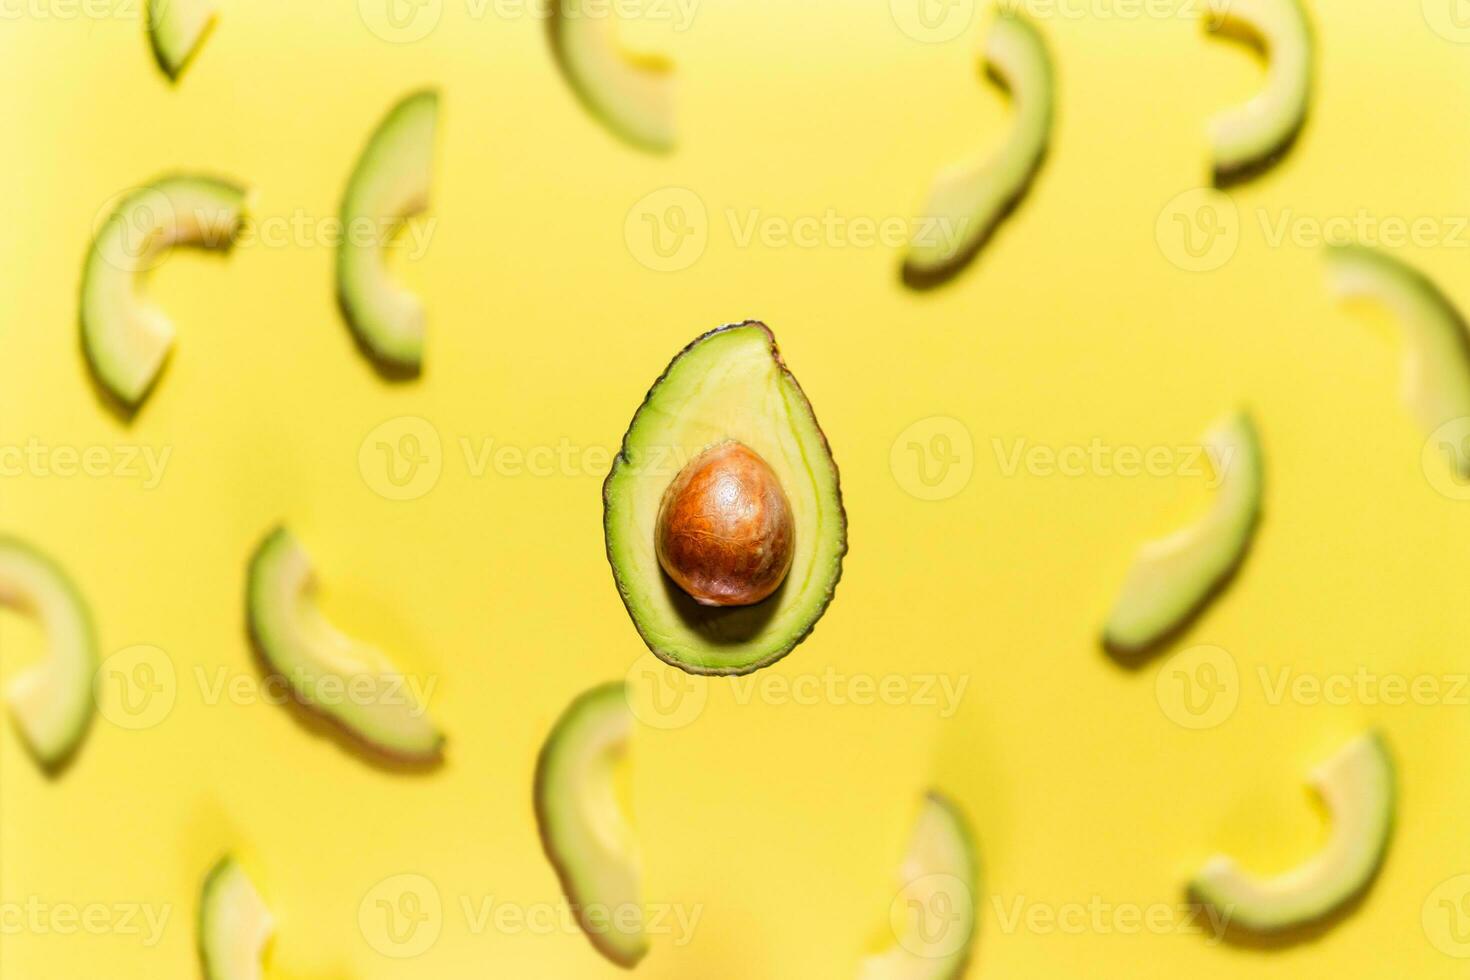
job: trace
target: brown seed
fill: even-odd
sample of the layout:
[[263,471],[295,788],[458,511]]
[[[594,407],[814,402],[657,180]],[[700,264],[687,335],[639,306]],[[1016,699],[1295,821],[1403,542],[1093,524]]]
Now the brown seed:
[[788,499],[774,472],[760,456],[742,444],[732,440],[716,444],[700,453],[681,470],[662,497],[655,533],[656,552],[663,569],[687,594],[704,606],[736,606],[758,603],[779,588],[791,566],[794,553],[794,524]]

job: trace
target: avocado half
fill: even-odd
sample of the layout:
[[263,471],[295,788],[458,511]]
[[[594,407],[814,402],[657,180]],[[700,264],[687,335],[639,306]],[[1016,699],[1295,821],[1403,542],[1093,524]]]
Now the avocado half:
[[[946,796],[933,791],[926,795],[898,875],[903,922],[890,920],[897,942],[861,960],[858,980],[959,980],[972,954],[977,925],[980,879],[980,864],[974,835],[962,811]],[[944,929],[938,930],[918,916],[944,915]]]
[[261,658],[288,683],[298,701],[335,722],[367,746],[391,758],[417,763],[438,761],[445,739],[403,679],[402,672],[380,651],[342,633],[322,615],[315,600],[316,580],[309,555],[291,532],[280,526],[265,536],[251,559],[247,576],[247,614],[250,632]]
[[83,349],[95,377],[103,387],[129,409],[139,406],[151,390],[173,345],[176,331],[172,322],[162,310],[148,301],[142,287],[147,274],[175,247],[184,246],[227,252],[233,245],[245,219],[247,189],[235,183],[207,176],[183,174],[163,177],[124,196],[101,225],[89,249],[82,276],[80,319]]
[[[633,418],[603,488],[606,551],[618,591],[642,639],[656,656],[672,665],[696,674],[744,674],[768,665],[786,655],[809,634],[832,600],[847,549],[846,524],[837,466],[807,398],[781,358],[772,333],[763,323],[751,321],[721,327],[700,337],[678,354],[651,388]],[[768,598],[754,605],[714,608],[697,604],[665,575],[656,553],[655,532],[662,495],[686,463],[710,446],[732,439],[750,447],[771,467],[789,499],[795,527],[793,563],[782,585]]]
[[262,958],[275,926],[272,915],[250,879],[232,856],[224,856],[210,871],[202,884],[197,924],[197,947],[205,980],[260,980],[263,976]]
[[[648,952],[648,938],[642,924],[641,860],[637,841],[617,794],[615,766],[626,755],[634,722],[622,682],[601,685],[579,696],[565,709],[548,736],[539,755],[534,784],[534,804],[544,849],[584,930],[595,947],[612,962],[632,969]],[[616,926],[625,922],[627,907],[639,909],[638,927],[629,931]],[[601,910],[596,917],[588,913],[592,906]]]
[[47,648],[46,658],[20,672],[6,687],[5,697],[14,720],[29,750],[43,767],[54,770],[66,762],[84,739],[94,713],[93,680],[98,664],[95,633],[88,607],[68,575],[51,559],[18,539],[0,536],[0,604],[35,617],[44,632]]
[[148,0],[147,13],[149,38],[158,63],[171,80],[177,80],[193,58],[217,22],[218,10],[214,0]]
[[[1470,417],[1470,333],[1461,314],[1439,287],[1417,270],[1386,253],[1358,245],[1340,245],[1327,248],[1329,287],[1341,298],[1370,297],[1393,310],[1404,330],[1402,366],[1402,396],[1415,420],[1426,434],[1453,420]],[[1463,475],[1470,475],[1470,463],[1458,456]]]
[[1312,773],[1309,781],[1327,809],[1333,826],[1328,842],[1314,857],[1293,869],[1271,878],[1256,877],[1242,870],[1231,857],[1220,855],[1209,860],[1190,883],[1189,891],[1197,899],[1230,914],[1230,921],[1252,932],[1269,933],[1311,923],[1328,916],[1364,890],[1377,872],[1388,846],[1393,828],[1396,792],[1393,760],[1381,734],[1372,730],[1352,740]]
[[1215,0],[1206,27],[1221,36],[1263,46],[1269,59],[1266,82],[1262,90],[1247,102],[1217,114],[1209,124],[1216,184],[1224,185],[1246,178],[1270,166],[1294,141],[1306,119],[1310,102],[1315,41],[1301,0]]
[[1243,412],[1227,417],[1211,429],[1205,440],[1213,460],[1223,460],[1223,477],[1210,511],[1197,522],[1141,547],[1122,586],[1104,630],[1104,645],[1114,653],[1137,654],[1157,648],[1192,620],[1223,587],[1243,561],[1259,521],[1264,479],[1263,460],[1258,432],[1250,416]]
[[[439,97],[435,90],[411,92],[389,111],[368,141],[347,184],[340,211],[344,233],[337,254],[337,295],[340,308],[361,347],[378,363],[390,369],[411,374],[421,369],[427,317],[421,299],[394,280],[384,259],[385,237],[411,218],[427,210],[432,185],[435,138],[438,123]],[[360,231],[365,228],[378,230],[371,241],[365,240]]]

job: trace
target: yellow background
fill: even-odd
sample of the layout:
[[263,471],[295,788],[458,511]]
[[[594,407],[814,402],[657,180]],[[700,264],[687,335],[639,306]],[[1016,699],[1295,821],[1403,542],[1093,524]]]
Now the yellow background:
[[[975,264],[944,290],[914,295],[897,282],[897,249],[738,246],[726,216],[909,216],[938,168],[1001,140],[1009,110],[975,68],[988,8],[954,41],[922,44],[900,31],[885,3],[705,0],[687,32],[641,23],[625,34],[677,62],[679,150],[663,159],[625,148],[585,114],[559,76],[535,17],[476,18],[456,0],[424,41],[387,44],[366,29],[353,2],[225,1],[220,27],[176,90],[154,67],[138,20],[23,17],[1,23],[0,430],[4,443],[171,449],[164,481],[24,476],[0,481],[0,523],[57,556],[92,602],[103,655],[139,643],[165,650],[180,678],[176,707],[159,726],[133,733],[99,718],[75,765],[54,783],[39,774],[8,725],[0,736],[0,900],[171,904],[172,919],[157,949],[128,936],[0,935],[5,980],[190,977],[198,879],[221,850],[239,850],[280,921],[271,976],[300,979],[619,976],[580,935],[471,934],[460,901],[557,902],[530,808],[531,770],[544,733],[573,694],[647,661],[604,564],[598,477],[468,475],[460,441],[613,448],[650,382],[689,338],[726,320],[766,319],[812,401],[841,465],[852,547],[836,600],[810,640],[767,673],[968,676],[962,709],[947,721],[932,707],[738,703],[726,681],[687,728],[637,733],[631,777],[650,900],[704,905],[693,943],[657,939],[639,973],[662,978],[844,978],[882,926],[918,793],[940,785],[972,815],[986,868],[975,977],[1296,977],[1457,976],[1464,968],[1426,938],[1420,908],[1439,882],[1470,870],[1470,712],[1463,707],[1268,705],[1256,669],[1441,674],[1465,671],[1464,585],[1470,575],[1470,507],[1433,491],[1398,391],[1397,336],[1388,317],[1344,310],[1325,293],[1319,250],[1269,244],[1256,214],[1443,216],[1470,214],[1470,51],[1432,32],[1416,4],[1314,3],[1321,62],[1310,124],[1282,167],[1233,191],[1241,219],[1238,253],[1218,271],[1191,274],[1170,263],[1154,232],[1161,208],[1206,178],[1205,119],[1256,90],[1263,75],[1245,48],[1210,40],[1192,16],[1124,18],[1099,1],[1040,21],[1057,63],[1060,96],[1051,152],[1029,197]],[[257,189],[255,214],[330,217],[364,138],[398,95],[427,83],[443,90],[431,250],[407,274],[431,309],[425,374],[418,383],[384,383],[358,353],[332,302],[332,250],[309,242],[171,259],[149,286],[180,327],[173,361],[131,426],[99,404],[78,349],[76,283],[96,213],[119,191],[176,168],[234,175]],[[1223,646],[1241,667],[1240,707],[1223,725],[1195,733],[1171,723],[1154,694],[1162,657],[1127,671],[1099,651],[1097,629],[1137,544],[1197,515],[1209,498],[1201,479],[1004,475],[992,443],[1183,445],[1238,403],[1256,411],[1268,463],[1267,515],[1242,576],[1182,642]],[[1325,833],[1302,783],[1308,768],[1370,722],[1383,726],[1401,765],[1400,825],[1382,874],[1361,908],[1317,940],[1272,950],[1210,944],[1205,936],[1004,931],[990,902],[1176,904],[1189,871],[1222,848],[1263,872],[1293,866]],[[285,519],[316,558],[328,614],[439,684],[431,709],[450,736],[447,764],[426,776],[375,768],[274,705],[205,704],[194,671],[255,676],[243,628],[244,563],[260,534]],[[380,880],[403,872],[428,876],[446,903],[441,939],[420,958],[384,959],[357,930],[358,903]],[[708,248],[689,269],[661,274],[638,263],[623,230],[633,203],[666,186],[691,188],[708,208]],[[424,417],[442,437],[442,478],[421,500],[385,501],[359,472],[359,445],[385,419]],[[974,436],[973,480],[948,501],[918,501],[889,464],[892,441],[917,419],[959,418]],[[1467,306],[1464,250],[1402,249]],[[7,615],[0,675],[9,678],[39,651],[34,631]]]

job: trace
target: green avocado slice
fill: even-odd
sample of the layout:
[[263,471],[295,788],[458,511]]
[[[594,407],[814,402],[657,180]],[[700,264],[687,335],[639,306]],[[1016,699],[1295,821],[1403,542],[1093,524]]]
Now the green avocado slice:
[[95,377],[114,396],[131,409],[139,405],[150,391],[174,342],[175,328],[165,313],[147,300],[141,288],[146,272],[157,266],[176,245],[228,252],[244,223],[247,191],[237,184],[201,175],[166,176],[123,197],[99,229],[89,249],[82,278],[80,316],[83,347]]
[[898,942],[861,960],[859,980],[959,980],[970,958],[976,933],[980,882],[980,864],[975,839],[962,812],[946,797],[933,791],[926,796],[906,854],[899,870],[899,897],[890,910],[890,924]]
[[251,634],[264,661],[290,685],[298,701],[328,717],[373,748],[389,756],[416,763],[438,759],[445,739],[428,717],[427,710],[397,667],[380,651],[343,634],[322,615],[315,602],[315,579],[309,556],[290,531],[280,527],[263,538],[250,563],[247,580],[247,613]]
[[272,915],[249,878],[233,857],[224,856],[205,877],[201,892],[197,929],[197,945],[205,980],[260,980],[264,976],[262,960],[275,926]]
[[93,680],[98,664],[95,633],[88,607],[69,577],[52,560],[20,540],[0,536],[0,605],[34,616],[45,633],[48,652],[44,659],[15,675],[6,689],[6,699],[19,731],[35,759],[46,769],[57,769],[73,754],[87,733],[94,711]]
[[1217,183],[1227,183],[1266,166],[1291,145],[1305,121],[1310,101],[1314,54],[1312,33],[1301,0],[1215,0],[1206,27],[1221,36],[1263,44],[1270,59],[1264,88],[1246,103],[1221,112],[1210,121],[1209,128]]
[[1045,42],[1036,27],[1019,13],[1003,11],[996,19],[985,43],[984,56],[987,73],[1012,96],[1015,116],[1009,136],[1003,146],[990,157],[962,162],[941,172],[934,181],[920,221],[916,224],[903,265],[904,280],[915,286],[933,285],[953,275],[973,257],[1025,192],[1044,157],[1052,126],[1055,95],[1055,74]]
[[218,9],[213,0],[148,0],[147,12],[150,41],[158,63],[171,80],[177,80],[194,56],[217,22]]
[[549,40],[558,65],[584,107],[616,135],[635,146],[657,153],[669,152],[674,145],[673,77],[671,63],[662,57],[630,55],[620,48],[612,6],[592,0],[560,0],[549,5],[547,23]]
[[1220,855],[1209,860],[1192,881],[1189,889],[1196,898],[1230,914],[1232,922],[1252,932],[1268,933],[1314,922],[1328,916],[1367,887],[1383,860],[1393,829],[1396,791],[1393,760],[1381,734],[1372,730],[1354,739],[1310,774],[1310,782],[1329,812],[1332,828],[1328,842],[1315,856],[1292,870],[1268,879],[1245,873],[1231,857]]
[[344,315],[360,344],[374,359],[392,368],[413,372],[421,367],[425,334],[425,311],[420,298],[394,281],[385,262],[384,251],[393,233],[412,217],[427,210],[432,185],[435,137],[439,104],[438,92],[425,90],[410,94],[391,109],[368,141],[349,180],[341,208],[343,235],[337,262],[337,296]]
[[[617,588],[640,635],[653,653],[670,664],[700,674],[744,674],[777,661],[802,641],[825,611],[835,591],[846,550],[846,523],[837,468],[808,400],[780,356],[772,332],[763,324],[753,321],[721,327],[697,339],[675,357],[636,412],[604,486],[604,524],[607,552]],[[655,550],[655,529],[662,495],[683,466],[706,448],[732,438],[753,450],[771,467],[789,499],[795,527],[793,563],[780,589],[756,605],[716,608],[696,604],[665,576]]]
[[1141,548],[1125,580],[1104,631],[1104,642],[1109,649],[1127,654],[1147,651],[1165,640],[1201,610],[1240,565],[1257,526],[1263,489],[1263,463],[1258,434],[1250,417],[1241,412],[1222,421],[1206,435],[1205,446],[1221,480],[1213,506],[1201,520],[1162,539],[1150,541]]
[[[633,723],[623,683],[610,683],[585,692],[569,705],[554,726],[541,751],[535,775],[534,800],[543,846],[590,941],[609,961],[632,969],[649,950],[642,919],[641,852],[618,795],[614,768],[627,751]],[[626,929],[631,908],[637,908],[637,929]]]
[[[1463,317],[1441,290],[1423,274],[1388,254],[1357,245],[1341,245],[1328,247],[1329,287],[1342,298],[1371,297],[1394,311],[1405,331],[1402,377],[1403,399],[1426,435],[1450,421],[1470,416],[1470,335]],[[1470,477],[1470,459],[1456,453],[1457,465],[1461,473]]]

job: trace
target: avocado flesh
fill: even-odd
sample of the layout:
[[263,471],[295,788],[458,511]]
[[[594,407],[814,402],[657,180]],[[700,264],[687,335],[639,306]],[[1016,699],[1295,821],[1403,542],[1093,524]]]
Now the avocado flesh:
[[71,756],[86,734],[94,711],[92,683],[98,664],[95,633],[87,606],[70,579],[56,564],[30,546],[14,538],[0,537],[0,605],[36,618],[44,634],[48,650],[44,659],[18,673],[7,686],[6,699],[19,731],[35,759],[48,769],[55,769]]
[[209,177],[181,175],[165,177],[124,197],[99,230],[88,252],[81,287],[81,324],[83,344],[89,364],[100,383],[126,406],[135,407],[145,399],[174,343],[175,329],[165,312],[148,301],[141,287],[147,271],[156,266],[173,246],[191,246],[227,252],[243,224],[246,190],[238,185]]
[[1121,652],[1140,652],[1156,646],[1195,615],[1237,568],[1248,547],[1258,521],[1263,485],[1263,463],[1258,435],[1250,417],[1242,412],[1223,421],[1210,431],[1204,440],[1212,460],[1225,469],[1211,509],[1201,520],[1167,537],[1146,543],[1136,556],[1105,628],[1104,641],[1109,648]]
[[[641,923],[642,896],[640,851],[616,791],[615,766],[627,751],[633,720],[621,682],[593,688],[576,699],[562,714],[545,743],[539,756],[535,784],[535,806],[544,847],[572,907],[601,906],[608,913],[594,926],[583,920],[583,927],[594,946],[614,963],[631,968],[648,952],[648,940]],[[641,913],[637,932],[616,929],[618,908],[635,905]]]
[[[425,336],[425,312],[421,299],[395,281],[384,259],[388,236],[405,222],[427,210],[432,183],[434,148],[439,98],[435,91],[420,91],[407,96],[388,113],[367,143],[349,180],[340,211],[344,234],[338,253],[337,290],[341,310],[359,341],[373,357],[388,366],[417,371],[421,363]],[[367,231],[376,229],[372,242],[363,241]]]
[[[1449,421],[1470,416],[1470,339],[1464,318],[1437,286],[1418,271],[1387,254],[1354,244],[1328,247],[1329,285],[1337,296],[1345,298],[1370,297],[1392,309],[1405,333],[1402,374],[1403,397],[1415,420],[1427,435]],[[1463,475],[1470,475],[1470,460],[1457,453],[1458,467]]]
[[1321,851],[1298,867],[1272,878],[1259,878],[1242,871],[1233,859],[1222,855],[1210,859],[1190,884],[1192,895],[1232,914],[1231,921],[1254,932],[1270,932],[1310,923],[1329,915],[1367,887],[1380,865],[1392,832],[1396,795],[1393,763],[1387,746],[1378,732],[1368,732],[1354,739],[1312,773],[1309,781],[1328,811],[1332,825],[1331,837]]
[[906,900],[918,903],[923,910],[944,910],[956,916],[947,927],[963,931],[965,939],[955,951],[939,956],[922,956],[928,944],[920,930],[923,926],[912,916],[905,918],[909,932],[903,939],[883,951],[862,959],[859,971],[859,980],[957,980],[963,973],[972,951],[976,931],[979,900],[979,860],[974,838],[962,813],[944,796],[932,792],[926,796],[905,857],[900,867],[898,885]]
[[1007,141],[992,156],[951,166],[936,177],[906,255],[904,269],[906,278],[921,281],[935,279],[957,270],[975,253],[1023,193],[1045,154],[1052,122],[1055,93],[1054,71],[1045,43],[1036,28],[1018,13],[999,14],[986,40],[984,55],[987,72],[1012,95],[1015,117]]
[[[737,674],[751,672],[784,656],[809,633],[832,599],[846,549],[846,522],[836,466],[807,399],[781,359],[772,334],[762,323],[749,322],[723,327],[701,337],[679,354],[655,383],[635,415],[604,487],[606,545],[616,584],[637,629],[652,652],[670,664],[697,674]],[[713,444],[732,439],[743,444],[769,465],[789,500],[795,530],[793,561],[784,582],[772,596],[752,606],[715,608],[699,606],[666,577],[656,556],[655,531],[662,495],[684,464]]]
[[207,876],[201,890],[197,943],[205,980],[260,980],[263,976],[262,956],[274,929],[274,920],[254,885],[233,858],[227,856],[219,861]]
[[150,40],[157,60],[170,79],[176,81],[216,23],[218,11],[212,0],[148,0],[148,23]]
[[668,152],[674,145],[674,122],[672,66],[666,59],[649,56],[633,56],[620,49],[615,21],[610,6],[590,0],[563,0],[548,6],[548,36],[559,66],[584,107],[616,135],[634,145],[655,152]]
[[267,536],[256,551],[249,568],[247,606],[251,631],[263,659],[288,682],[299,701],[333,720],[372,747],[388,755],[410,761],[437,760],[444,740],[398,669],[383,653],[343,634],[323,617],[315,602],[315,580],[308,555],[290,532],[281,527]]
[[1208,23],[1211,29],[1228,37],[1258,38],[1266,47],[1269,59],[1266,83],[1258,94],[1243,104],[1221,112],[1210,121],[1209,130],[1217,179],[1229,179],[1262,165],[1288,147],[1304,123],[1309,105],[1313,66],[1313,38],[1301,0],[1230,0],[1216,7]]

